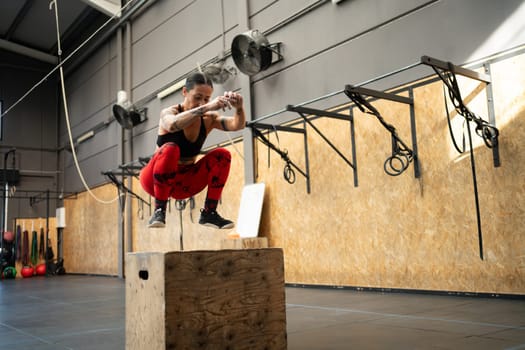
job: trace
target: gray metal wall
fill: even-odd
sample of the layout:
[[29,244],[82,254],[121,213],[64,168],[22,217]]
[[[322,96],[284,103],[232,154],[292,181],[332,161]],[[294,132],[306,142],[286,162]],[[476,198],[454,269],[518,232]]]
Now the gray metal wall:
[[[108,182],[100,172],[117,167],[122,161],[153,153],[159,110],[167,105],[181,101],[180,92],[159,101],[155,94],[180,79],[200,65],[214,61],[221,52],[228,52],[233,37],[245,30],[246,25],[265,34],[270,42],[282,42],[284,59],[251,78],[251,120],[274,114],[267,122],[280,123],[296,116],[278,112],[288,104],[299,104],[343,89],[345,84],[358,84],[417,62],[422,54],[461,64],[475,60],[525,43],[525,32],[523,28],[524,0],[346,0],[336,5],[329,1],[301,0],[150,0],[121,31],[117,32],[83,63],[68,72],[66,84],[71,130],[74,139],[95,128],[96,136],[76,146],[80,167],[90,187]],[[0,144],[3,153],[11,147],[17,147],[17,167],[27,171],[19,188],[72,192],[84,190],[74,165],[72,153],[64,148],[69,142],[63,109],[55,75],[31,94],[26,102],[13,110],[4,121],[4,137]],[[10,105],[51,69],[47,66],[38,72],[25,70],[23,61],[10,61],[9,53],[2,53],[0,68],[0,98],[6,107]],[[124,133],[125,143],[121,143],[123,134],[118,124],[112,120],[111,111],[118,89],[128,89],[132,100],[148,110],[149,121],[138,126],[131,133]],[[383,90],[432,73],[427,67],[417,67],[369,86]],[[46,215],[41,204],[31,207],[27,199],[13,200],[9,217]],[[224,90],[237,90],[247,95],[246,76],[239,74],[222,86],[216,86],[217,95]],[[325,108],[347,102],[341,93],[314,103],[310,107]],[[214,132],[207,145],[226,140],[223,134]],[[234,66],[231,57],[227,57],[226,65]]]
[[[302,104],[306,101],[318,100],[308,106],[322,109],[348,102],[341,92],[345,84],[357,85],[419,61],[421,55],[428,55],[461,65],[524,44],[525,0],[345,0],[338,4],[323,0],[136,0],[146,4],[92,54],[81,62],[73,60],[65,65],[68,113],[64,113],[57,76],[50,77],[4,120],[4,138],[0,142],[2,154],[14,146],[17,150],[17,166],[23,175],[19,189],[40,191],[54,190],[53,197],[62,192],[66,193],[85,191],[73,160],[73,153],[67,149],[70,142],[66,120],[70,122],[73,141],[91,131],[96,131],[95,135],[75,147],[81,171],[90,187],[108,183],[102,172],[116,167],[125,161],[153,154],[159,110],[182,100],[180,91],[160,101],[155,95],[201,65],[216,61],[219,55],[228,53],[233,37],[249,28],[257,29],[266,35],[271,43],[281,42],[284,59],[249,79],[241,73],[222,86],[216,86],[216,93],[221,94],[225,90],[236,90],[249,97],[247,101],[250,120],[271,116],[265,122],[277,124],[297,117],[280,111],[288,104]],[[28,71],[23,60],[14,60],[8,53],[0,52],[0,98],[7,107],[50,71],[50,66],[42,66],[41,71]],[[112,118],[111,108],[120,89],[127,90],[132,100],[140,107],[147,107],[149,119],[129,132],[124,132]],[[46,203],[41,194],[37,204],[31,205],[28,198],[10,199],[8,220],[15,217],[37,217],[46,215]],[[402,84],[432,73],[428,67],[419,66],[392,77],[368,85],[381,90]],[[119,216],[119,254],[122,258],[125,237],[129,238],[130,227],[124,230],[123,218]],[[250,181],[253,170],[249,152],[245,152],[245,178]],[[213,133],[206,145],[227,141],[224,133]],[[57,203],[53,199],[49,206],[52,216]],[[250,148],[251,141],[247,136],[243,141],[245,148]],[[232,58],[227,56],[226,65],[233,66]],[[332,98],[317,99],[333,92]],[[126,216],[131,216],[128,204]],[[121,261],[118,275],[122,275]]]
[[[250,27],[265,33],[270,42],[282,42],[284,59],[263,72],[252,77],[252,119],[273,115],[269,122],[278,123],[296,117],[278,112],[288,104],[299,104],[343,89],[345,84],[358,84],[417,62],[423,54],[460,64],[467,63],[524,43],[525,37],[521,21],[515,18],[525,3],[521,0],[508,0],[497,2],[490,0],[346,0],[336,5],[330,1],[296,0],[265,1],[221,0],[168,1],[159,0],[134,18],[131,24],[131,66],[126,66],[127,44],[125,29],[118,40],[116,35],[83,65],[69,77],[67,83],[73,135],[78,136],[111,117],[110,109],[116,98],[117,90],[128,85],[134,102],[148,108],[148,121],[133,129],[132,154],[127,154],[128,160],[153,153],[159,110],[181,100],[180,92],[159,101],[155,96],[157,92],[179,80],[196,67],[215,60],[222,51],[228,51],[234,36],[242,31],[240,24],[248,21]],[[90,186],[106,182],[100,172],[117,166],[120,159],[120,128],[113,122],[94,137],[78,146],[80,165]],[[417,67],[369,86],[378,89],[386,89],[432,73],[428,67]],[[83,189],[69,153],[64,151],[61,158],[64,174],[64,186],[69,192]],[[325,108],[347,102],[341,93],[310,105],[316,108]],[[221,93],[223,89],[244,91],[240,88],[243,77],[239,74],[223,86],[216,86],[216,93]],[[208,145],[226,140],[224,135],[212,134]],[[59,144],[67,143],[62,115]],[[243,18],[246,4],[250,18]],[[228,56],[226,65],[234,65]],[[494,37],[498,32],[503,40]]]
[[[57,156],[58,152],[57,145],[57,116],[58,96],[56,88],[57,80],[52,76],[36,88],[24,99],[24,103],[20,103],[14,106],[17,101],[47,74],[51,70],[50,66],[0,50],[0,97],[4,111],[13,106],[9,113],[2,119],[2,138],[0,142],[0,151],[2,155],[2,161],[0,167],[4,167],[5,154],[11,149],[15,149],[15,168],[20,170],[21,176],[17,189],[8,201],[8,228],[12,229],[12,219],[18,217],[43,217],[47,215],[46,210],[45,191],[51,191],[50,197],[56,197],[57,185]],[[55,215],[56,201],[51,199],[49,207],[52,212],[51,216]],[[6,165],[8,169],[13,167],[13,155],[9,154]]]

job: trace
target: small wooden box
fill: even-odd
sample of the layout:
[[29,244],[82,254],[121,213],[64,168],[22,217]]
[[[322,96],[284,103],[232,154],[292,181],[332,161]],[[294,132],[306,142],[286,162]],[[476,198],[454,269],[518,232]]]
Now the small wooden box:
[[287,349],[283,251],[278,248],[260,249],[203,251],[127,253],[126,258],[126,349]]

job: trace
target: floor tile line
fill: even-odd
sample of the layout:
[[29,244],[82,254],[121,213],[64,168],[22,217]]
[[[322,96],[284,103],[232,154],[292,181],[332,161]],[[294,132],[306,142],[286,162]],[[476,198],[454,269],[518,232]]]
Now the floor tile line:
[[389,313],[385,313],[363,310],[343,308],[331,307],[327,307],[311,305],[299,304],[292,304],[286,303],[287,307],[297,307],[330,311],[338,312],[367,314],[374,315],[378,315],[388,317],[403,318],[419,320],[423,320],[445,322],[455,323],[462,324],[467,324],[479,326],[483,326],[497,328],[517,330],[525,330],[525,327],[492,323],[478,322],[463,320],[459,320],[442,318],[421,316],[406,315],[400,314]]

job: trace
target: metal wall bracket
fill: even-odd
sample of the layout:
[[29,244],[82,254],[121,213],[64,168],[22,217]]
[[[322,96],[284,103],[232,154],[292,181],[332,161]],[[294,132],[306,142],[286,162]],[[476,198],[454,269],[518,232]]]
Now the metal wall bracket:
[[[414,106],[412,89],[409,89],[409,97],[406,97],[390,93],[350,85],[346,85],[344,92],[356,105],[362,111],[376,116],[384,127],[391,133],[392,139],[392,146],[393,150],[398,148],[398,143],[403,149],[398,155],[393,152],[392,157],[389,157],[385,163],[385,171],[390,175],[400,175],[412,160],[414,163],[414,177],[420,178],[420,170],[418,157],[417,138]],[[373,97],[378,99],[382,99],[409,105],[410,111],[410,119],[412,142],[412,149],[409,148],[398,136],[394,127],[384,121],[378,110],[362,97],[362,95]],[[396,168],[393,161],[401,162],[402,168]],[[405,157],[407,164],[403,163]],[[389,171],[387,166],[390,166],[391,170]],[[364,107],[368,110],[367,112]]]
[[[308,156],[306,129],[279,125],[274,125],[256,122],[247,123],[247,126],[252,128],[256,137],[262,142],[281,156],[282,159],[286,161],[287,165],[285,167],[284,174],[285,178],[289,183],[293,183],[295,180],[293,169],[297,170],[300,174],[304,176],[306,180],[306,185],[307,193],[310,194],[310,180]],[[258,129],[262,129],[272,131],[282,131],[303,134],[303,138],[305,149],[305,162],[306,168],[304,171],[290,159],[285,151],[281,150],[267,139],[264,136]]]
[[[264,138],[260,132],[254,132],[255,136],[272,149],[281,155],[286,162],[288,167],[292,167],[303,175],[306,179],[307,194],[311,192],[310,182],[309,161],[309,156],[306,124],[310,125],[317,134],[321,136],[324,141],[353,169],[354,177],[354,187],[358,186],[356,161],[354,123],[352,115],[346,115],[335,112],[321,110],[298,106],[287,105],[285,111],[297,112],[303,120],[303,128],[292,127],[288,126],[266,124],[255,121],[247,123],[247,126],[252,128],[255,131],[259,129],[263,129],[271,131],[282,131],[303,134],[305,154],[305,170],[300,169],[297,165],[290,160],[284,152]],[[323,117],[328,117],[341,120],[345,120],[350,122],[350,131],[352,150],[352,161],[348,160],[344,154],[340,151],[335,146],[311,121],[310,115],[316,118]],[[286,177],[286,167],[285,169],[285,179]]]
[[[454,73],[482,82],[486,84],[485,88],[487,97],[487,107],[489,124],[496,128],[496,122],[492,88],[490,70],[490,64],[484,64],[484,73],[477,72],[460,66],[455,65],[450,62],[446,62],[438,59],[427,56],[421,56],[421,63],[433,67],[437,73],[437,69],[446,72],[450,72],[451,67]],[[499,153],[499,145],[495,144],[492,148],[493,156],[493,161],[494,167],[498,167],[501,165]],[[440,78],[443,79],[441,76],[440,74]]]
[[118,169],[112,169],[102,172],[102,175],[106,176],[116,186],[118,191],[123,193],[129,193],[133,197],[137,198],[141,202],[147,205],[151,210],[151,205],[150,201],[147,201],[134,192],[127,186],[124,184],[123,180],[118,179],[118,177],[134,177],[138,179],[139,174],[141,169],[146,165],[150,158],[145,156],[144,158],[140,158],[129,163],[123,164],[118,166]]
[[[484,73],[480,73],[463,68],[455,65],[450,62],[445,62],[426,56],[422,56],[421,62],[432,67],[436,73],[446,86],[449,91],[449,96],[459,114],[463,116],[467,122],[467,127],[470,151],[470,158],[472,173],[474,198],[475,202],[478,234],[479,254],[481,260],[484,260],[482,228],[475,162],[471,132],[470,122],[476,123],[476,131],[488,147],[492,148],[494,167],[500,166],[498,139],[499,132],[495,125],[495,119],[490,74],[490,65],[484,64]],[[488,123],[484,120],[468,110],[468,108],[464,105],[455,76],[455,73],[486,83],[487,103],[488,107],[489,119]]]
[[[286,110],[298,113],[300,115],[304,122],[311,126],[314,131],[345,161],[345,163],[353,169],[354,181],[354,187],[358,186],[356,161],[355,144],[354,122],[352,115],[346,115],[335,112],[315,109],[299,106],[286,105]],[[311,121],[308,115],[319,117],[327,117],[335,119],[350,121],[350,132],[352,151],[352,161],[348,160],[346,156],[317,128]],[[306,156],[308,159],[308,154],[306,151]]]
[[[482,73],[477,72],[460,66],[452,65],[454,69],[455,73],[459,74],[463,76],[468,77],[472,79],[487,83],[487,84],[491,83],[491,79],[490,75]],[[432,66],[438,68],[442,70],[449,70],[450,68],[449,63],[438,59],[427,56],[421,56],[421,63],[427,65]]]

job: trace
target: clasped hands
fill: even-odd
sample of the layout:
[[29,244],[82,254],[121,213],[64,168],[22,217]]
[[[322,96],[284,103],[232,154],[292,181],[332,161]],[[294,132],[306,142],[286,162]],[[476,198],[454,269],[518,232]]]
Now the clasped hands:
[[224,111],[227,109],[233,109],[231,108],[240,109],[243,105],[243,98],[240,94],[233,92],[229,91],[220,96],[216,97],[213,102],[214,107],[216,107],[216,110],[221,109]]

